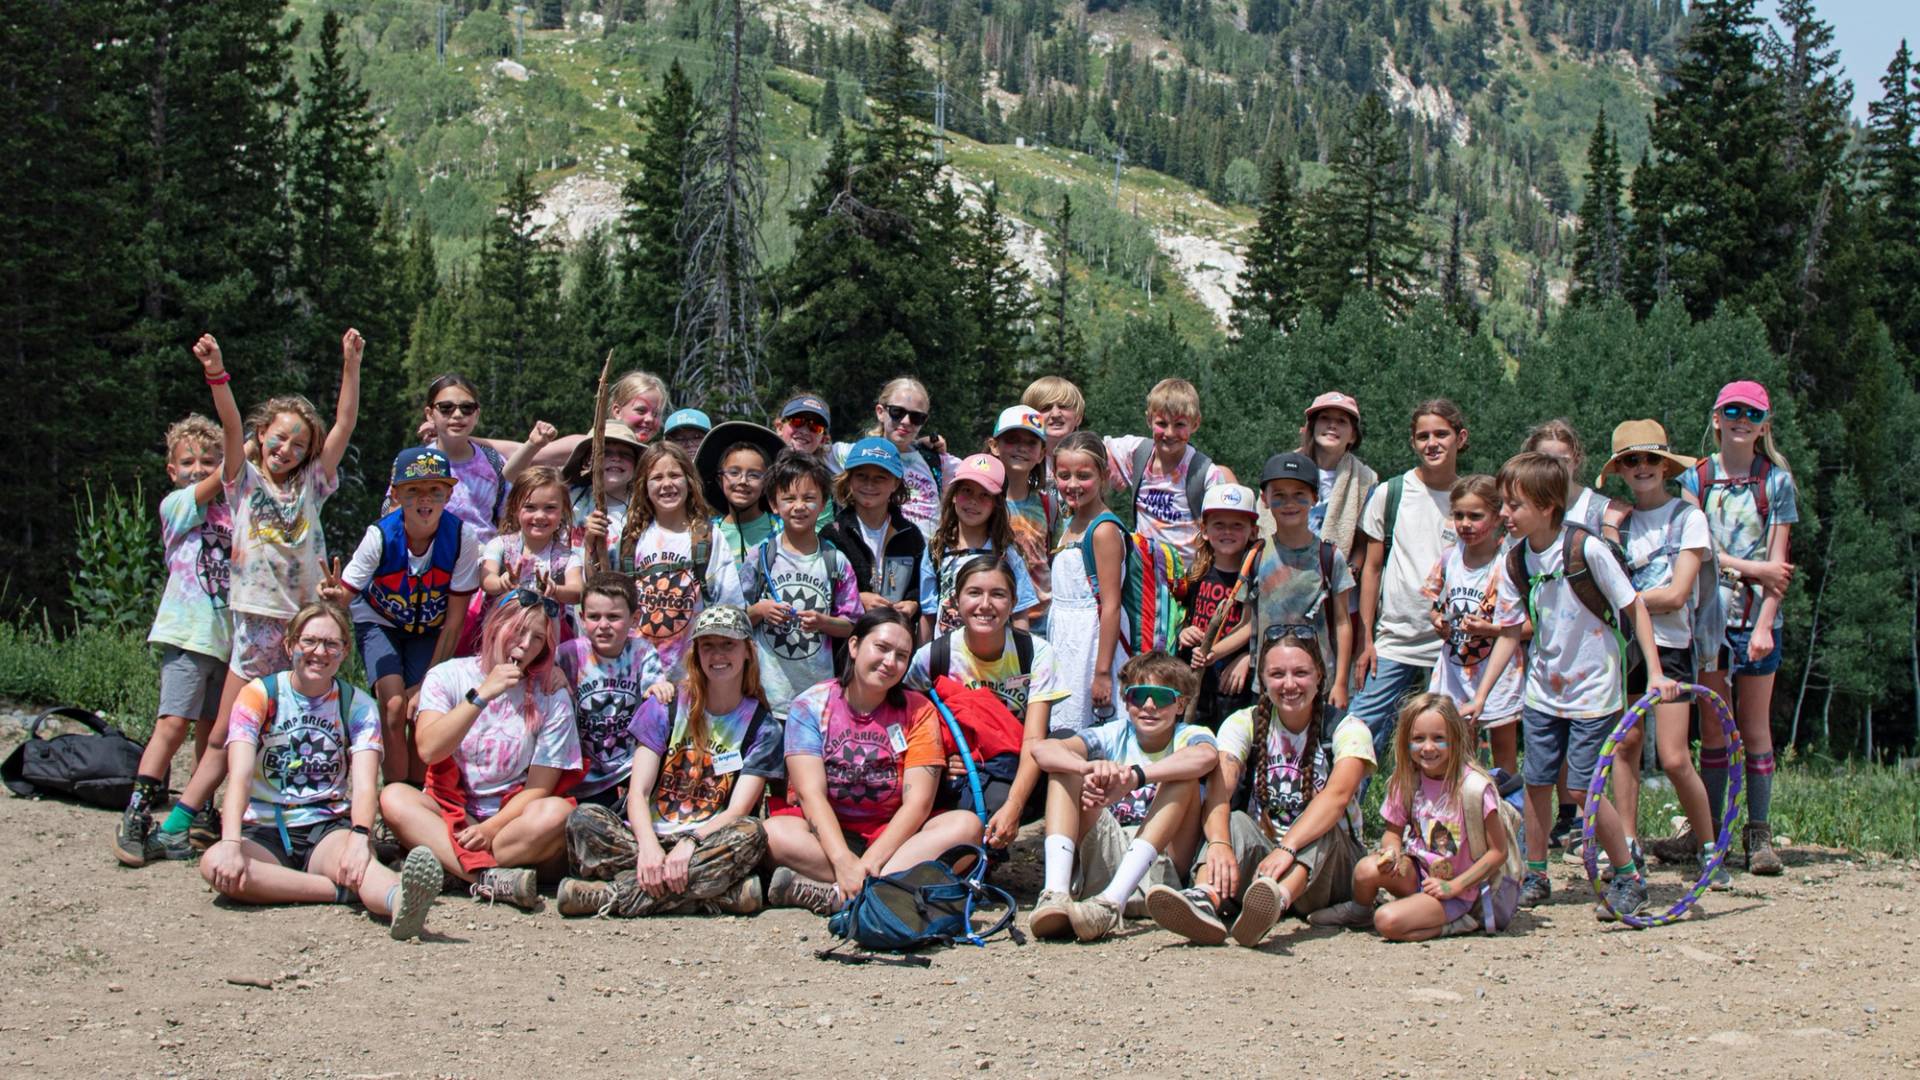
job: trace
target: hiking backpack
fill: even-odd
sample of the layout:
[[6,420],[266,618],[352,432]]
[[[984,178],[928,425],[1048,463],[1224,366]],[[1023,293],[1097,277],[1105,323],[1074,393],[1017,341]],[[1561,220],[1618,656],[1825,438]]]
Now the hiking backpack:
[[[15,796],[58,795],[115,811],[124,808],[131,797],[143,749],[95,712],[62,705],[38,714],[28,727],[26,739],[0,765],[0,779]],[[43,740],[36,736],[43,724],[58,719],[76,720],[92,730],[87,733],[65,733]]]
[[[1198,523],[1207,485],[1206,480],[1213,463],[1211,459],[1197,448],[1193,448],[1193,456],[1189,461],[1184,487],[1192,519]],[[1131,459],[1133,486],[1133,508],[1136,529],[1140,522],[1139,504],[1145,481],[1146,473],[1155,445],[1152,439],[1144,439],[1134,452]]]
[[[1504,909],[1509,919],[1518,901],[1518,895],[1526,874],[1525,856],[1518,842],[1523,820],[1522,811],[1506,798],[1500,796],[1496,787],[1495,791],[1500,827],[1505,831],[1504,842],[1505,858],[1494,875],[1482,884],[1477,912],[1484,932],[1493,933],[1497,931],[1495,909]],[[1486,791],[1496,782],[1477,763],[1468,763],[1462,792],[1466,805],[1460,809],[1469,843],[1476,855],[1484,854],[1488,849],[1484,817],[1478,809],[1484,804]]]
[[[959,942],[978,945],[1010,927],[1017,912],[1017,901],[1003,889],[983,882],[988,862],[985,850],[972,844],[952,848],[939,857],[895,873],[869,877],[856,897],[829,918],[828,931],[842,941],[815,954],[826,959],[847,942],[868,951],[909,953]],[[979,906],[1002,906],[1005,912],[988,928],[976,932],[972,925],[973,912]],[[963,873],[955,871],[952,864],[969,855],[974,859],[971,868]]]
[[[1763,542],[1770,543],[1771,513],[1768,484],[1773,465],[1767,456],[1760,454],[1755,457],[1748,476],[1741,478],[1723,477],[1715,478],[1712,457],[1698,460],[1693,472],[1698,494],[1699,508],[1703,513],[1709,513],[1709,495],[1714,486],[1726,488],[1729,495],[1735,489],[1753,486],[1756,515],[1762,527]],[[1716,613],[1720,629],[1711,638],[1712,655],[1716,664],[1720,642],[1730,615],[1722,602]],[[1752,619],[1756,606],[1757,589],[1742,584],[1742,619],[1748,621]],[[1717,583],[1719,576],[1717,549],[1713,549],[1713,579]],[[1696,644],[1703,637],[1696,622]],[[1718,603],[1717,584],[1714,592]],[[1703,563],[1702,574],[1707,568]]]
[[[757,546],[758,556],[754,575],[750,581],[743,586],[743,593],[748,607],[767,596],[774,560],[773,547],[778,541],[780,534],[776,533]],[[830,613],[834,590],[845,562],[845,557],[831,541],[821,538],[820,542],[820,552],[824,557],[828,581],[827,598]]]
[[[1720,590],[1720,567],[1717,550],[1710,540],[1695,579],[1692,599],[1693,629],[1691,646],[1697,672],[1718,671],[1720,650],[1724,640],[1727,620],[1726,609]],[[1680,550],[1674,537],[1683,516],[1689,510],[1704,513],[1680,500],[1679,506],[1669,518],[1660,550],[1676,556]],[[1651,562],[1625,563],[1629,577]],[[1621,535],[1625,536],[1631,517],[1631,513],[1620,523]]]
[[1531,575],[1526,568],[1528,542],[1523,538],[1508,548],[1506,566],[1507,577],[1521,593],[1525,612],[1538,633],[1536,599],[1539,589],[1551,581],[1564,579],[1582,605],[1612,631],[1625,666],[1630,667],[1639,659],[1639,651],[1628,647],[1635,637],[1635,623],[1621,618],[1595,581],[1585,553],[1585,539],[1591,538],[1601,542],[1624,576],[1628,574],[1628,559],[1619,544],[1573,521],[1563,521],[1561,536],[1563,566],[1558,572]]
[[1174,596],[1174,589],[1184,576],[1184,563],[1178,551],[1170,544],[1129,532],[1115,515],[1104,511],[1090,524],[1078,543],[1092,593],[1098,598],[1100,589],[1093,539],[1098,528],[1109,521],[1122,532],[1124,577],[1121,590],[1122,622],[1121,639],[1130,656],[1157,649],[1171,652],[1184,618],[1184,608]]

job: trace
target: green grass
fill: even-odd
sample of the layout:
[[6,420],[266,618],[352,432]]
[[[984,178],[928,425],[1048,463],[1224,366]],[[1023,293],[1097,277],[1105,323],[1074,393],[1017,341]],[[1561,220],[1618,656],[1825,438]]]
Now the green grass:
[[[1920,856],[1920,776],[1898,767],[1853,761],[1839,762],[1788,753],[1775,776],[1771,814],[1774,833],[1793,842],[1846,850],[1865,855],[1907,859]],[[1642,832],[1664,836],[1667,818],[1680,812],[1671,792],[1643,789],[1641,804]]]

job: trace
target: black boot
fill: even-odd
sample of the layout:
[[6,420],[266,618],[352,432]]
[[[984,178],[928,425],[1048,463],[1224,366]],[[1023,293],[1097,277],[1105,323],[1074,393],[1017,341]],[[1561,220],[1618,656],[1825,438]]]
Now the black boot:
[[134,868],[143,867],[147,861],[147,840],[152,828],[151,810],[164,796],[164,786],[160,780],[137,776],[132,792],[117,829],[114,845],[114,855],[121,864]]

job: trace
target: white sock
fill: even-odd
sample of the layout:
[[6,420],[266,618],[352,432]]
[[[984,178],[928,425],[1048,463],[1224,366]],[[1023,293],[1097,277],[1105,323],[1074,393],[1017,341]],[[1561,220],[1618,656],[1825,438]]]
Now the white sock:
[[390,915],[397,911],[397,900],[401,886],[397,883],[390,887],[385,897],[385,903],[389,910]]
[[1066,893],[1070,891],[1075,862],[1076,844],[1074,840],[1064,835],[1050,834],[1044,837],[1043,845],[1044,861],[1044,876],[1043,891]]
[[1100,896],[1118,905],[1124,905],[1136,887],[1151,868],[1159,853],[1152,843],[1141,839],[1134,839],[1131,844],[1116,873]]

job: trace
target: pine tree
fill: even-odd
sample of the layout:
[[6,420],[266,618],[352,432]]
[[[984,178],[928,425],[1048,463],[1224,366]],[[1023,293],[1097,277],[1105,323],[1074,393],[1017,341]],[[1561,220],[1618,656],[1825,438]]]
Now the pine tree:
[[1414,208],[1407,195],[1407,171],[1404,145],[1379,94],[1366,95],[1348,124],[1347,143],[1334,159],[1330,183],[1316,195],[1310,219],[1317,220],[1317,234],[1307,258],[1313,303],[1331,319],[1350,289],[1356,287],[1377,294],[1392,312],[1404,312],[1410,304],[1419,262],[1419,245],[1412,226]]
[[963,262],[967,273],[967,297],[978,331],[975,356],[991,401],[1011,401],[1017,399],[1032,362],[1030,343],[1039,302],[1032,294],[1030,279],[1009,251],[1014,229],[999,208],[997,184],[988,186],[978,211],[968,216],[968,235]]
[[1300,225],[1296,211],[1296,177],[1284,153],[1274,152],[1269,168],[1267,186],[1253,235],[1245,254],[1246,268],[1233,301],[1229,327],[1236,338],[1254,325],[1276,330],[1291,328],[1301,309]]
[[583,374],[589,366],[584,358],[564,364],[566,343],[558,330],[560,272],[558,255],[531,219],[539,202],[525,170],[516,173],[490,226],[481,255],[475,301],[479,318],[474,328],[474,344],[489,365],[482,383],[482,399],[488,402],[495,421],[511,431],[524,430],[534,419],[549,419],[552,406],[579,396],[592,381]]
[[1622,297],[1625,264],[1626,226],[1617,137],[1608,130],[1604,108],[1600,113],[1589,141],[1587,189],[1580,206],[1578,232],[1575,239],[1570,304],[1599,302]]
[[1086,341],[1071,314],[1071,261],[1073,212],[1070,193],[1063,193],[1059,212],[1057,216],[1054,243],[1057,259],[1052,318],[1047,340],[1047,358],[1051,372],[1061,374],[1083,370],[1086,351]]
[[1907,42],[1903,40],[1881,80],[1883,98],[1870,104],[1865,157],[1866,188],[1872,195],[1867,230],[1882,270],[1874,284],[1874,306],[1911,364],[1920,357],[1920,143],[1920,87]]
[[1465,212],[1456,206],[1450,217],[1450,240],[1440,277],[1441,302],[1448,316],[1470,333],[1478,332],[1479,310],[1466,276],[1464,245],[1466,222]]
[[841,123],[841,113],[839,101],[839,89],[836,76],[829,71],[812,118],[812,130],[816,135],[831,138],[839,131]]
[[616,362],[624,367],[655,366],[670,356],[685,258],[677,227],[684,207],[683,170],[691,155],[700,124],[693,85],[676,59],[662,77],[660,90],[639,106],[640,139],[628,154],[639,170],[622,189],[625,209],[620,221],[620,310],[615,326]]

